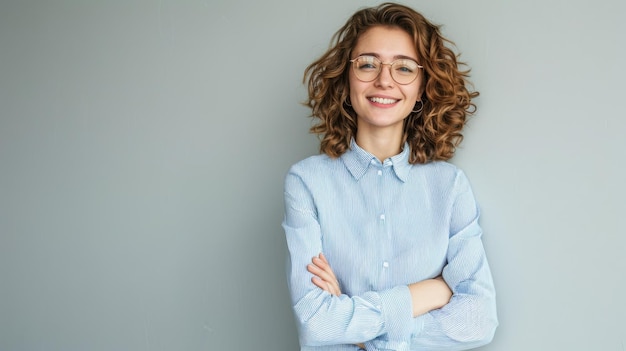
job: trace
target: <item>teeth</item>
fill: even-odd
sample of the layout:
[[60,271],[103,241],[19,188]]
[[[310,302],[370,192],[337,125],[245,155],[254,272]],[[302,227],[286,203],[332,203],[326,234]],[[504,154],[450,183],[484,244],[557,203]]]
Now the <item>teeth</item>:
[[384,104],[392,104],[396,102],[398,100],[385,98],[372,97],[371,99],[370,97],[370,101],[377,103]]

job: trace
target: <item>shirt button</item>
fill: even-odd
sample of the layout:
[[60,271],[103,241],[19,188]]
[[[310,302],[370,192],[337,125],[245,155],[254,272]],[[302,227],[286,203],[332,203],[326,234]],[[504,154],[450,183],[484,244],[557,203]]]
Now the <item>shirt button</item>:
[[382,174],[382,170],[378,170],[377,173],[380,177]]
[[384,261],[383,263],[383,267],[386,268],[390,267],[389,266],[389,262],[388,261]]
[[385,216],[386,215],[382,214],[380,215],[380,219],[384,221],[385,220]]

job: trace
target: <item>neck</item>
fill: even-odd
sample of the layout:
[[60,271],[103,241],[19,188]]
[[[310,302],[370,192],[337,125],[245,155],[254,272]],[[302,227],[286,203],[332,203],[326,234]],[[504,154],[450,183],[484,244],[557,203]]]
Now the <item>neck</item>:
[[402,146],[402,134],[397,132],[393,133],[387,133],[383,132],[377,133],[365,133],[358,129],[355,140],[358,145],[363,149],[374,155],[378,159],[382,162],[386,159],[400,153]]

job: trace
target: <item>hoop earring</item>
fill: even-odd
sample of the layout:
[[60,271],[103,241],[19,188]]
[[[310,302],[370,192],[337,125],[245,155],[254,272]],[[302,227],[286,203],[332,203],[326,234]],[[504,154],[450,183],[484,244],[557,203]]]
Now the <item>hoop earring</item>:
[[[411,112],[415,113],[419,113],[423,110],[424,106],[423,102],[420,100],[418,101],[417,101],[412,111]],[[419,104],[419,108],[418,106]]]
[[349,95],[344,102],[345,105],[349,107],[352,107]]

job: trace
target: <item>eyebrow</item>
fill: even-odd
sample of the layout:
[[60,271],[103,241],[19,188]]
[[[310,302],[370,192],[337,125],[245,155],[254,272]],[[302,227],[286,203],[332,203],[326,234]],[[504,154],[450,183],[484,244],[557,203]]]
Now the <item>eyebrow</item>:
[[[409,56],[403,55],[397,55],[393,57],[393,60],[404,59],[409,59],[417,62],[419,61],[415,58]],[[380,59],[380,55],[376,53],[369,53],[365,52],[367,53],[361,53],[356,57],[361,56],[373,56],[379,59]]]

